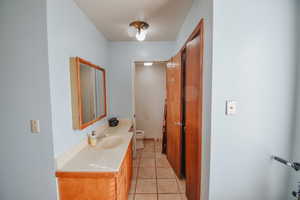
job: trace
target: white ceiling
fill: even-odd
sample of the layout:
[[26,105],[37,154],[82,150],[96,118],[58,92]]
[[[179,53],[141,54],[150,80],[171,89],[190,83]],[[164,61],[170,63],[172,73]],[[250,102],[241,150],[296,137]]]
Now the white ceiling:
[[113,41],[130,41],[136,39],[128,37],[128,29],[129,23],[135,20],[144,20],[150,24],[146,40],[151,41],[171,41],[175,40],[182,24],[192,4],[193,0],[74,0],[81,9],[91,20],[96,26],[98,30],[102,32],[107,39]]

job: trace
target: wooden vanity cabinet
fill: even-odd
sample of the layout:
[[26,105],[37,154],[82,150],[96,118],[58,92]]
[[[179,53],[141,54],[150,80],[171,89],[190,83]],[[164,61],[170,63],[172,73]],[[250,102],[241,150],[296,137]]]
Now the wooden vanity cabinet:
[[119,172],[118,173],[116,180],[117,184],[117,199],[120,200],[127,200],[130,187],[131,183],[132,173],[132,151],[131,144],[129,148],[128,147],[127,153],[124,160],[123,161],[122,166]]
[[132,172],[132,146],[130,142],[130,144],[125,157],[120,168],[119,172],[67,172],[59,171],[55,173],[58,179],[58,184],[59,190],[60,200],[127,200],[131,182]]

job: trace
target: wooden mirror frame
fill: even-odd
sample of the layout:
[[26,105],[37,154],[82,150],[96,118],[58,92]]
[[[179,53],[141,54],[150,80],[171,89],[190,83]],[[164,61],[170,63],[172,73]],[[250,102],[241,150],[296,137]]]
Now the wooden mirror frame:
[[[72,98],[71,96],[72,102],[72,110],[73,128],[76,129],[83,130],[83,129],[100,120],[107,116],[107,111],[106,90],[106,74],[105,69],[98,66],[90,62],[79,57],[71,57],[70,60],[70,66],[71,90]],[[103,79],[104,99],[104,114],[100,116],[95,119],[85,123],[83,123],[83,109],[81,97],[80,78],[80,66],[81,62],[83,64],[89,65],[88,66],[96,69],[102,71],[103,75]]]

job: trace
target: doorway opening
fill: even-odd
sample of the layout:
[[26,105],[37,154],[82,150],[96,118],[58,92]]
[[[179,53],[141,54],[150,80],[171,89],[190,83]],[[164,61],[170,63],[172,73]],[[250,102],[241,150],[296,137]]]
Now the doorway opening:
[[[137,148],[133,166],[134,166],[131,194],[136,199],[161,199],[169,197],[170,195],[176,199],[185,199],[185,181],[178,178],[169,162],[165,153],[163,153],[163,138],[165,131],[165,118],[166,104],[165,106],[167,91],[166,87],[167,85],[167,62],[165,61],[154,62],[144,61],[140,61],[138,62],[134,62],[134,81],[133,85],[134,89],[134,113],[135,117],[136,133],[142,133],[144,137],[137,136],[136,148]],[[141,141],[144,145],[140,145]]]
[[203,102],[203,64],[204,42],[204,22],[202,19],[186,42],[177,54],[167,61],[159,62],[150,62],[146,61],[134,62],[133,77],[133,111],[134,115],[136,132],[141,133],[142,137],[138,137],[143,144],[141,149],[137,151],[134,163],[134,191],[133,195],[137,197],[144,197],[140,195],[151,194],[157,198],[161,195],[172,194],[174,198],[193,200],[199,200],[201,195],[202,140]]
[[135,62],[134,85],[134,104],[136,127],[137,130],[142,130],[144,134],[144,138],[147,139],[162,140],[162,133],[164,117],[164,109],[166,94],[166,62],[141,61],[139,62]]

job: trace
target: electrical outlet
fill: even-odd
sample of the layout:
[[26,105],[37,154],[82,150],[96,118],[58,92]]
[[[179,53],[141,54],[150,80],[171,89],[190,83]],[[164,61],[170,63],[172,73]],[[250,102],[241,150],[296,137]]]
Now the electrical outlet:
[[39,120],[32,120],[30,121],[31,127],[31,132],[34,133],[40,133],[40,127]]

